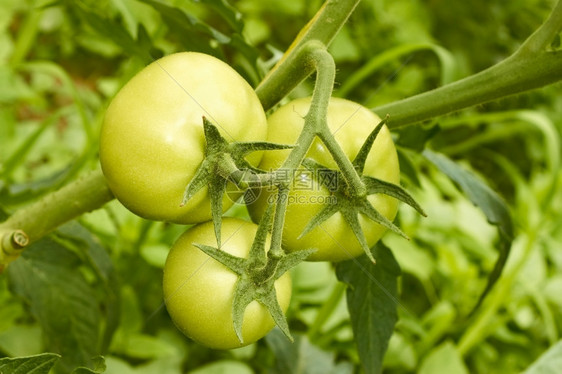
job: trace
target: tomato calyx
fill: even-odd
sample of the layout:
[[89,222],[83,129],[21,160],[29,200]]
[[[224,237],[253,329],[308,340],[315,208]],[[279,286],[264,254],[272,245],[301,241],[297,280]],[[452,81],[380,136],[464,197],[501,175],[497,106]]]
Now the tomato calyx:
[[251,187],[260,186],[267,177],[264,172],[250,164],[245,158],[249,154],[256,151],[260,151],[292,148],[292,145],[288,145],[263,142],[235,142],[229,143],[220,133],[217,127],[203,116],[203,125],[206,144],[205,157],[195,174],[185,189],[180,207],[185,205],[196,193],[205,187],[208,187],[211,207],[211,211],[215,234],[219,248],[221,244],[220,228],[222,221],[223,206],[222,205],[228,182],[232,182],[239,188],[244,191]]
[[256,300],[267,308],[276,324],[289,339],[293,341],[286,318],[279,304],[275,288],[275,282],[290,269],[306,259],[315,250],[306,250],[285,254],[269,256],[272,251],[266,252],[267,236],[271,228],[272,209],[268,209],[260,222],[249,253],[248,258],[240,258],[223,251],[219,248],[201,244],[193,243],[199,249],[225,266],[239,276],[235,287],[232,311],[234,329],[239,341],[243,344],[242,326],[245,309],[252,301]]
[[[390,230],[408,239],[407,235],[376,209],[368,199],[368,196],[375,194],[384,194],[396,198],[412,207],[422,215],[427,216],[421,207],[408,192],[398,185],[369,176],[363,175],[366,159],[378,134],[388,118],[387,117],[377,125],[367,138],[352,163],[366,189],[366,194],[356,194],[346,181],[340,171],[331,169],[309,158],[303,160],[302,165],[312,171],[322,170],[323,175],[332,174],[319,182],[335,196],[334,203],[328,204],[315,216],[310,220],[299,236],[300,239],[339,211],[352,230],[364,251],[372,262],[376,262],[371,252],[359,220],[359,213]],[[330,180],[343,181],[334,188]]]

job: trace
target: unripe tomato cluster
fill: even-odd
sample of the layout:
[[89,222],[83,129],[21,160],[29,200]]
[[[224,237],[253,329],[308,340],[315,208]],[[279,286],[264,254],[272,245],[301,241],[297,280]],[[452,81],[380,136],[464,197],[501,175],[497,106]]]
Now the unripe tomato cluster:
[[[295,100],[276,110],[268,120],[257,96],[249,84],[230,66],[211,56],[193,52],[184,52],[170,55],[153,62],[131,79],[116,95],[107,110],[100,137],[100,162],[108,184],[117,199],[132,212],[144,218],[184,224],[194,224],[179,238],[170,251],[164,268],[163,289],[167,310],[178,329],[197,342],[216,349],[228,349],[242,346],[233,329],[232,306],[233,294],[238,275],[195,247],[193,243],[217,246],[211,215],[209,196],[207,188],[196,193],[185,206],[180,207],[184,190],[205,157],[205,142],[202,117],[210,118],[225,139],[234,142],[266,141],[294,145],[304,125],[304,117],[310,105],[310,98]],[[318,251],[309,259],[315,261],[341,261],[361,255],[363,251],[352,231],[338,212],[305,236],[299,237],[307,224],[330,200],[332,193],[319,182],[320,175],[300,169],[288,172],[295,173],[283,233],[283,246],[286,251],[314,248]],[[328,109],[328,125],[347,156],[353,159],[368,135],[380,121],[372,112],[355,102],[333,98]],[[384,127],[377,137],[363,174],[399,184],[398,158],[389,131]],[[222,250],[239,257],[247,256],[257,229],[257,224],[234,218],[222,218]],[[253,300],[245,310],[242,328],[244,344],[250,344],[261,338],[273,328],[274,322],[264,306]],[[246,158],[253,165],[267,172],[279,168],[291,150],[254,152]],[[258,222],[275,193],[273,189],[264,187],[256,193],[257,200],[247,205],[253,220]],[[397,200],[385,195],[373,195],[368,198],[375,208],[391,221],[397,212]],[[306,156],[332,169],[338,168],[321,141],[316,140]],[[289,273],[276,280],[275,287],[279,304],[284,312],[288,308],[291,290]],[[385,228],[361,216],[360,223],[370,246],[374,245],[385,232]],[[227,209],[234,203],[225,195],[223,209]]]

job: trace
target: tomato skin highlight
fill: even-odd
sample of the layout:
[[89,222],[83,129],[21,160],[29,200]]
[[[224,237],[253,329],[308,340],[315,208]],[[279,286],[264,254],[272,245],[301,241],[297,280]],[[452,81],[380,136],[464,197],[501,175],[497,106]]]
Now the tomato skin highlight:
[[[353,258],[364,253],[355,235],[339,211],[303,237],[298,238],[310,220],[320,212],[326,204],[333,203],[336,197],[326,188],[319,184],[317,176],[308,170],[297,170],[290,194],[283,232],[283,246],[288,252],[311,248],[318,249],[306,260],[313,261],[328,261],[337,262]],[[369,134],[381,121],[374,113],[357,103],[339,98],[332,98],[328,108],[328,125],[346,155],[353,160]],[[304,124],[304,118],[310,106],[310,98],[302,98],[290,102],[281,107],[268,118],[268,141],[285,144],[295,144]],[[397,153],[390,133],[385,125],[379,133],[367,158],[364,175],[378,178],[399,185],[400,175]],[[383,215],[390,220],[394,220],[398,207],[398,201],[386,195],[377,194],[367,197],[373,206]],[[323,143],[317,138],[311,146],[306,156],[331,169],[337,169],[337,165]],[[359,219],[368,243],[372,247],[386,232],[385,228],[360,214]],[[288,155],[289,150],[266,151],[258,167],[267,171],[279,168]],[[262,217],[267,206],[267,202],[272,199],[272,189],[263,189],[257,201],[247,207],[255,223]]]
[[[202,117],[206,116],[228,141],[260,141],[266,139],[267,125],[265,114],[257,96],[250,85],[233,69],[221,60],[205,54],[193,52],[182,52],[163,57],[144,68],[125,85],[113,99],[106,112],[100,135],[100,162],[110,188],[118,200],[131,211],[144,218],[186,224],[202,222],[211,219],[210,202],[207,188],[201,189],[185,206],[180,207],[184,190],[204,158],[205,142]],[[246,157],[251,164],[258,165],[262,153],[255,152]],[[227,209],[234,203],[225,196],[222,209]]]
[[[235,286],[238,276],[229,269],[210,257],[191,243],[198,243],[216,247],[216,241],[212,222],[205,222],[188,229],[176,242],[170,251],[164,268],[163,285],[164,298],[167,309],[173,321],[180,331],[198,343],[214,349],[231,349],[250,344],[264,337],[274,326],[274,321],[266,307],[255,301],[251,302],[245,310],[242,332],[244,343],[240,343],[233,328],[232,308]],[[222,224],[223,250],[238,257],[247,257],[258,227],[253,223],[234,218],[225,217]],[[285,273],[275,283],[276,294],[281,308],[285,312],[289,305],[291,294],[291,281],[289,273]]]

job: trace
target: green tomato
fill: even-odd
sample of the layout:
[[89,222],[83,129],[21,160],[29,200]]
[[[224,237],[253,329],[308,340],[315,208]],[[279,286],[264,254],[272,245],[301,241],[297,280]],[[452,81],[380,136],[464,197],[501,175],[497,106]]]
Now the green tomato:
[[[190,228],[179,238],[170,251],[165,264],[163,280],[163,291],[166,307],[173,321],[180,331],[198,343],[214,349],[232,349],[255,342],[266,335],[274,326],[274,321],[266,307],[256,301],[252,301],[245,310],[242,328],[243,344],[241,344],[235,333],[232,315],[234,289],[239,276],[194,246],[193,243],[217,246],[212,222],[205,222]],[[258,227],[253,223],[234,218],[224,217],[222,224],[223,243],[221,249],[235,256],[247,258]],[[291,295],[291,279],[287,272],[276,281],[275,286],[278,301],[283,311],[287,310]]]
[[[364,253],[354,233],[339,211],[303,237],[298,238],[310,220],[318,214],[327,204],[334,203],[335,196],[317,180],[323,175],[306,170],[297,170],[291,188],[283,233],[283,248],[289,251],[314,248],[318,250],[307,259],[311,261],[330,261],[337,262],[353,258]],[[361,105],[344,99],[332,98],[328,108],[328,125],[346,155],[353,160],[369,134],[381,120],[369,110]],[[304,124],[304,118],[310,106],[310,98],[303,98],[288,103],[277,110],[268,118],[268,141],[285,144],[295,144]],[[381,129],[367,158],[363,174],[399,185],[400,175],[397,153],[389,131],[386,126]],[[397,200],[386,195],[377,194],[367,197],[373,206],[384,216],[390,220],[394,220],[398,205]],[[337,165],[328,150],[320,140],[316,138],[306,156],[331,169],[337,169]],[[359,220],[365,234],[368,244],[372,247],[385,233],[385,228],[360,214]],[[274,197],[273,189],[263,188],[256,202],[248,206],[253,219],[257,222],[263,214],[267,205]],[[281,151],[266,151],[259,166],[263,170],[274,170],[280,167],[290,151]],[[338,184],[344,181],[331,181]]]
[[[206,146],[203,129],[203,116],[208,118],[228,141],[251,141],[264,140],[267,132],[265,113],[252,87],[231,67],[215,57],[195,52],[183,52],[166,56],[150,64],[130,80],[115,96],[107,110],[101,131],[100,146],[100,162],[110,188],[118,200],[131,211],[144,218],[181,223],[195,223],[209,220],[211,216],[209,197],[207,188],[202,189],[184,206],[180,208],[184,191],[203,159]],[[258,165],[262,153],[254,153],[247,157],[250,163]],[[222,206],[225,210],[233,204],[225,195]]]

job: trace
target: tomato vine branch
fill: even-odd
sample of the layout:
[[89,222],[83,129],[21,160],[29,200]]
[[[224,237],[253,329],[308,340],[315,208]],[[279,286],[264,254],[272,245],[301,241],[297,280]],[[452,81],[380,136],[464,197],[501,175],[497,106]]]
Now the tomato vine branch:
[[430,91],[408,98],[371,109],[379,115],[390,115],[389,128],[395,128],[416,123],[476,105],[545,86],[562,80],[562,50],[549,51],[545,49],[562,28],[562,0],[560,0],[544,24],[524,42],[516,52],[504,60],[483,71],[460,80]]
[[256,92],[265,110],[272,108],[278,102],[303,80],[306,78],[314,71],[313,66],[308,66],[304,70],[299,62],[301,47],[310,41],[316,40],[327,46],[330,44],[341,28],[346,22],[356,7],[360,0],[328,0],[320,9],[301,31],[277,64],[266,76],[258,86]]
[[11,241],[4,238],[14,238],[14,234],[25,235],[27,239],[22,247],[39,239],[62,224],[85,213],[99,208],[109,201],[113,199],[113,195],[109,189],[101,170],[95,170],[81,177],[75,181],[31,204],[18,210],[7,220],[0,224],[0,251],[8,252],[12,250],[4,244]]

